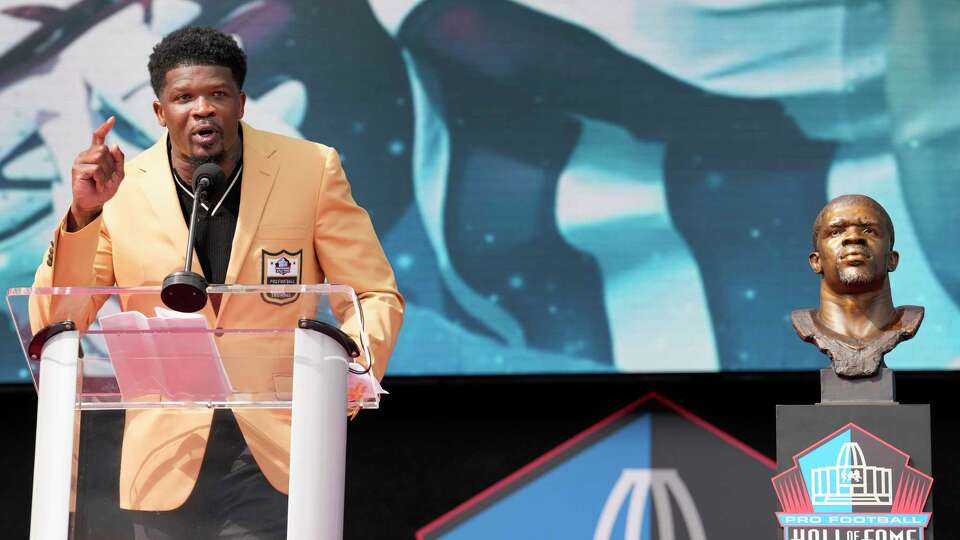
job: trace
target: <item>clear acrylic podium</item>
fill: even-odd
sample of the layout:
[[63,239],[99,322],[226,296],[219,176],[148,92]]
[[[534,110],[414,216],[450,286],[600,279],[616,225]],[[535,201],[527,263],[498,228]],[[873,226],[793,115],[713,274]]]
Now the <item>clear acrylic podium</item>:
[[[337,539],[342,537],[347,416],[362,408],[378,408],[381,390],[370,369],[371,359],[360,304],[350,286],[326,285],[212,286],[207,289],[212,301],[197,314],[181,314],[164,308],[158,287],[9,289],[6,300],[39,395],[30,540],[64,540],[74,537],[75,509],[98,502],[83,499],[77,488],[77,450],[82,416],[104,411],[127,420],[116,429],[122,430],[124,460],[135,461],[134,445],[149,455],[153,435],[159,448],[176,433],[130,433],[132,416],[143,413],[203,417],[202,411],[230,409],[242,427],[254,425],[275,435],[266,449],[255,448],[245,429],[243,435],[259,464],[261,454],[282,452],[273,462],[288,464],[287,539]],[[140,500],[165,496],[167,492],[118,484],[119,499]],[[210,306],[219,302],[219,316]],[[106,465],[120,470],[119,462]]]

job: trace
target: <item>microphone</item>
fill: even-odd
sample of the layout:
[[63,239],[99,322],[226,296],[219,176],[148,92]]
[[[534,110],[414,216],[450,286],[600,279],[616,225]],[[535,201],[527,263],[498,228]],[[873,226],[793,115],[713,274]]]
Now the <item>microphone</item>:
[[203,308],[207,301],[206,289],[208,284],[204,277],[192,271],[192,264],[195,240],[195,231],[197,220],[197,212],[200,202],[205,202],[211,187],[218,183],[222,184],[225,180],[224,172],[219,166],[213,163],[207,163],[198,167],[193,174],[191,186],[194,191],[194,199],[191,212],[185,260],[184,270],[171,273],[163,281],[161,292],[161,299],[166,306],[176,311],[183,312],[196,312]]

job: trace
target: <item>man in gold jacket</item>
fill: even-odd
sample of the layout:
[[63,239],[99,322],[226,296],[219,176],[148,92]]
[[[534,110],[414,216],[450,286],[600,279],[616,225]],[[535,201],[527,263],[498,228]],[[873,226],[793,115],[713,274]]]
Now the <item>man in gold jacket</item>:
[[[294,263],[300,283],[338,283],[352,286],[357,291],[377,377],[382,378],[402,320],[404,302],[366,211],[356,205],[335,149],[258,130],[242,122],[246,57],[230,36],[208,28],[187,27],[168,35],[155,48],[148,64],[155,93],[154,112],[165,132],[155,145],[127,163],[118,146],[104,143],[116,120],[110,118],[94,132],[90,147],[77,156],[72,171],[73,202],[36,274],[34,286],[120,286],[159,285],[169,273],[183,268],[193,171],[202,163],[215,162],[227,173],[226,185],[213,187],[194,254],[194,269],[202,268],[211,283],[264,284],[267,266],[281,256]],[[135,538],[200,538],[209,533],[219,538],[284,538],[283,516],[270,531],[238,526],[238,515],[222,515],[224,505],[243,515],[257,506],[223,504],[214,496],[196,493],[206,450],[218,441],[211,435],[212,411],[138,410],[126,414],[119,490],[121,508],[134,510]],[[243,452],[229,468],[232,476],[238,468],[252,468],[274,494],[286,493],[289,479],[290,411],[271,409],[236,409],[226,429],[241,432]],[[256,327],[294,324],[303,306],[258,296],[210,299],[202,312],[212,327]],[[290,384],[292,348],[260,362],[248,359],[267,347],[249,342],[240,344],[250,354],[231,354],[231,347],[220,344],[222,358],[233,385],[249,392],[276,392]],[[187,534],[169,523],[169,512],[198,497],[207,497],[190,511],[220,515],[207,533],[191,528]],[[41,301],[32,307],[34,320],[59,321],[72,308]],[[358,314],[346,309],[342,328],[356,339]],[[145,311],[151,308],[129,297],[124,308]],[[85,309],[88,324],[99,306]],[[285,506],[285,497],[279,494],[273,506]],[[246,517],[263,521],[263,514]]]

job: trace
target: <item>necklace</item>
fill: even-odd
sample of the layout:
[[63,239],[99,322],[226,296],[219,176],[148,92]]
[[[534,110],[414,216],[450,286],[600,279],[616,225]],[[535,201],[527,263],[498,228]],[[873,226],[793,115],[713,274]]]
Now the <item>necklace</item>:
[[[211,212],[209,208],[205,203],[201,202],[200,204],[203,209],[208,212],[210,216],[214,216],[221,205],[240,177],[243,169],[242,159],[227,188]],[[175,169],[172,169],[177,185],[192,199],[195,198],[194,194],[191,189],[188,189],[184,182]]]

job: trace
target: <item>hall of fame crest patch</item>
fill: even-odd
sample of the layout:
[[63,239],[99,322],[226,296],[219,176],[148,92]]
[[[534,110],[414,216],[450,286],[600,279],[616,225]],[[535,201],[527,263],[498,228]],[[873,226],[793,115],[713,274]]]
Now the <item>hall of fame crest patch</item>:
[[772,480],[782,511],[776,514],[785,540],[923,540],[932,514],[924,511],[934,478],[908,465],[911,458],[904,452],[851,422],[793,457],[794,466],[775,476]]
[[[277,252],[269,252],[262,249],[262,264],[261,268],[262,284],[267,285],[295,285],[301,283],[302,249],[295,252],[284,250]],[[299,295],[295,293],[261,293],[262,298],[267,302],[280,305],[294,302]]]

